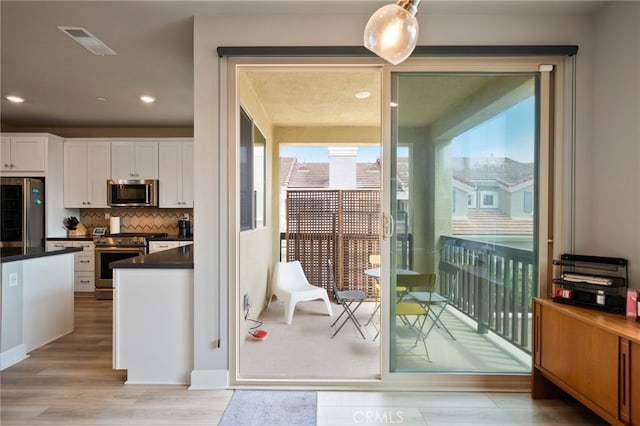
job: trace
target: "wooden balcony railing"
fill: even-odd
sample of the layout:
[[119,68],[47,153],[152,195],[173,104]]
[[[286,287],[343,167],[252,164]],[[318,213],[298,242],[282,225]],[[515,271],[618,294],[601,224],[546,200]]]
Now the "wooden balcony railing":
[[457,274],[457,280],[450,276],[440,280],[446,286],[453,285],[457,288],[440,290],[452,295],[449,304],[475,321],[481,333],[490,330],[526,352],[531,353],[531,319],[532,297],[537,294],[537,283],[533,252],[516,248],[446,236],[440,236],[440,250],[441,262],[446,262],[454,266]]

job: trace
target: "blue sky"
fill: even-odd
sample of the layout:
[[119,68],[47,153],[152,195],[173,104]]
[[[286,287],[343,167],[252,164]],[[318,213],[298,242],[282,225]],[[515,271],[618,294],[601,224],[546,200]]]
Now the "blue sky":
[[534,142],[535,134],[535,98],[531,96],[500,114],[453,139],[452,150],[454,157],[507,157],[523,163],[533,163],[535,148]]
[[[454,138],[452,142],[452,152],[454,157],[507,157],[523,163],[533,163],[535,148],[534,142],[535,134],[535,98],[531,96],[500,114]],[[301,162],[328,162],[328,147],[281,146],[280,155],[295,157]],[[357,162],[374,162],[380,155],[380,147],[374,146],[363,146],[358,149]],[[398,156],[408,156],[408,150],[400,148]]]
[[[320,147],[282,146],[280,149],[280,156],[297,157],[298,161],[303,162],[328,162],[328,147]],[[376,146],[362,146],[358,148],[357,161],[360,162],[375,162],[380,155],[380,147]]]

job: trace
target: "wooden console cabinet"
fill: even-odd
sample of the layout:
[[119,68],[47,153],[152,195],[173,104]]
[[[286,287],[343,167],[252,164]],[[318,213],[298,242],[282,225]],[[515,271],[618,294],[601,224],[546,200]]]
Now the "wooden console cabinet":
[[571,395],[611,424],[618,425],[631,424],[640,426],[640,323],[621,315],[607,313],[592,309],[556,303],[548,299],[534,299],[532,398],[537,399],[558,397],[562,394],[561,390]]

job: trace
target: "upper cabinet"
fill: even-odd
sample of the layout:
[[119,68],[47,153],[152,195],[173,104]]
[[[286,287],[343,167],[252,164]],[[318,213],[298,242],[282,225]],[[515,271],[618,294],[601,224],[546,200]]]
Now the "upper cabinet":
[[45,215],[46,237],[66,237],[66,231],[62,225],[63,219],[76,212],[70,211],[63,206],[63,138],[52,134],[44,133],[0,133],[0,176],[7,177],[42,177],[46,178],[45,193]]
[[111,178],[115,180],[135,180],[158,179],[158,141],[111,141]]
[[47,163],[47,136],[15,135],[7,136],[3,135],[0,142],[1,146],[0,159],[0,163],[2,172],[45,172]]
[[159,207],[164,208],[180,208],[184,207],[193,208],[193,189],[194,183],[193,164],[194,160],[193,151],[193,142],[190,138],[189,140],[169,141],[159,142]]
[[111,175],[111,143],[108,139],[103,141],[89,140],[65,140],[64,145],[64,207],[69,208],[108,208],[106,184]]
[[154,139],[138,138],[114,140],[103,138],[73,138],[64,140],[64,153],[57,158],[63,157],[64,181],[63,203],[65,208],[108,208],[107,199],[107,183],[108,179],[119,180],[159,180],[159,208],[194,208],[194,176],[193,172],[194,154],[193,138],[160,138]]

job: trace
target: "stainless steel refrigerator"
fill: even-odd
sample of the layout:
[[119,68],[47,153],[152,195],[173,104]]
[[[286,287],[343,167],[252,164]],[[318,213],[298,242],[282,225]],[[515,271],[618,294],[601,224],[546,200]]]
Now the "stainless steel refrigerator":
[[0,182],[0,219],[1,229],[0,234],[1,238],[0,247],[44,247],[45,225],[45,190],[43,178],[15,178],[1,177]]

